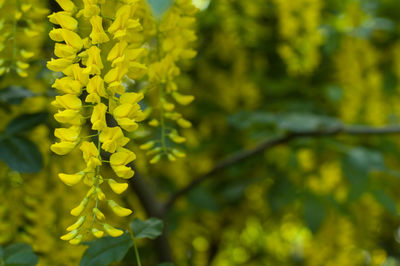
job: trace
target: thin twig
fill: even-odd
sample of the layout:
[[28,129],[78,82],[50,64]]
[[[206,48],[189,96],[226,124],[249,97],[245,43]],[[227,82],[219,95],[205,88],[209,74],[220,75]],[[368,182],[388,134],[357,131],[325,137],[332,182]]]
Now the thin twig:
[[379,128],[366,126],[341,126],[335,128],[304,131],[292,132],[285,134],[285,135],[266,140],[262,142],[252,149],[248,150],[240,151],[223,160],[217,164],[208,172],[194,179],[188,184],[172,195],[165,203],[163,213],[165,214],[171,208],[178,198],[183,196],[208,179],[218,172],[247,159],[259,153],[276,146],[287,143],[295,139],[313,137],[324,137],[342,135],[375,135],[396,134],[400,134],[400,126],[384,127]]

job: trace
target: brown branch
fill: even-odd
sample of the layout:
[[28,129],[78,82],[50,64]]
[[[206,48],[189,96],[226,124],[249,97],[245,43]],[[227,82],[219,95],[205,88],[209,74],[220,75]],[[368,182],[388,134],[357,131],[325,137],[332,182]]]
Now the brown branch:
[[207,180],[215,174],[229,167],[245,160],[266,150],[282,144],[285,144],[295,139],[311,137],[323,137],[341,135],[375,135],[396,134],[400,134],[400,126],[386,127],[377,128],[366,126],[342,126],[336,128],[294,132],[290,132],[283,136],[277,137],[263,141],[259,145],[252,149],[238,152],[223,160],[217,164],[208,172],[196,178],[172,195],[167,201],[164,206],[164,214],[170,209],[177,199],[185,195],[199,185]]

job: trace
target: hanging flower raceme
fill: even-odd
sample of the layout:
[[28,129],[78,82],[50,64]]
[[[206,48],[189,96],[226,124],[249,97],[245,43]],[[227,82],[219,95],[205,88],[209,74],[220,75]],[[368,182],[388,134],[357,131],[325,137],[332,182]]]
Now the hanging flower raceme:
[[20,77],[27,77],[30,63],[36,57],[39,52],[40,46],[42,44],[44,24],[44,18],[48,11],[44,6],[43,1],[37,0],[20,0],[18,1],[0,1],[0,76],[6,73],[13,72],[17,73]]
[[274,0],[279,16],[279,32],[283,41],[278,48],[278,52],[287,65],[288,73],[294,76],[306,74],[310,74],[318,66],[320,59],[319,49],[323,42],[323,37],[322,32],[319,28],[321,10],[322,10],[324,1],[318,0],[302,0],[296,1]]
[[[138,123],[144,116],[138,103],[144,96],[140,93],[127,92],[122,79],[138,77],[138,72],[142,72],[147,68],[137,61],[143,50],[129,38],[130,34],[140,32],[142,28],[134,13],[140,1],[130,0],[115,2],[116,13],[108,28],[104,28],[102,13],[105,5],[105,0],[83,0],[83,9],[78,9],[78,4],[70,0],[56,0],[63,10],[48,16],[52,23],[59,26],[50,32],[50,38],[56,42],[54,54],[58,57],[46,63],[51,71],[62,72],[64,76],[56,80],[53,85],[62,95],[56,97],[52,104],[59,109],[54,116],[57,121],[68,127],[55,129],[55,135],[60,141],[51,146],[52,151],[60,155],[67,154],[77,147],[81,150],[85,167],[77,173],[60,173],[59,177],[65,184],[72,186],[82,182],[90,188],[83,199],[70,213],[77,218],[76,222],[67,228],[68,233],[60,238],[78,245],[89,231],[98,239],[105,234],[115,237],[120,236],[124,231],[115,228],[105,222],[105,217],[101,206],[107,205],[118,216],[129,216],[133,211],[118,205],[114,200],[109,200],[101,188],[106,182],[114,193],[120,194],[127,189],[128,184],[100,176],[103,163],[109,163],[118,178],[129,179],[135,174],[128,164],[137,158],[134,153],[123,147],[130,141],[124,134],[123,129],[130,132],[138,129]],[[91,32],[81,32],[78,25],[82,22],[91,25]],[[82,136],[83,129],[89,122],[94,135]],[[106,114],[112,115],[117,125],[107,125]],[[109,161],[102,160],[102,150],[111,154]],[[102,47],[111,47],[110,51]]]
[[161,21],[155,21],[156,25],[156,31],[155,36],[157,43],[157,56],[150,56],[149,63],[148,77],[151,88],[158,88],[158,92],[159,112],[152,115],[149,125],[160,129],[160,140],[152,140],[140,146],[142,150],[148,150],[147,154],[153,156],[149,163],[157,163],[164,155],[171,161],[175,161],[177,157],[185,157],[184,153],[168,144],[169,140],[179,145],[187,140],[180,135],[175,125],[184,128],[190,128],[192,125],[190,121],[186,120],[180,112],[176,111],[176,104],[181,105],[188,105],[194,100],[194,96],[181,94],[178,90],[178,86],[175,80],[181,72],[177,65],[180,61],[193,58],[196,54],[196,51],[192,49],[192,44],[196,39],[194,28],[195,20],[194,16],[197,11],[190,0],[178,0],[164,16]]

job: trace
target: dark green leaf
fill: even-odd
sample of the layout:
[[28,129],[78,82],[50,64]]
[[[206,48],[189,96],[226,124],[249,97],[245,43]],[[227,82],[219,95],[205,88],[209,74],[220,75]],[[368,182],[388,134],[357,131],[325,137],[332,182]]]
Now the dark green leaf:
[[394,215],[398,215],[397,210],[396,204],[392,198],[386,193],[382,190],[376,190],[372,192],[372,193],[378,202],[388,211]]
[[261,126],[265,127],[269,125],[275,124],[278,120],[278,118],[276,114],[274,114],[266,112],[248,112],[242,111],[228,117],[228,122],[233,126],[239,129],[247,129],[253,126]]
[[174,266],[174,264],[169,262],[165,262],[167,263],[161,263],[156,266]]
[[342,168],[351,185],[351,190],[350,199],[354,199],[358,198],[361,194],[367,190],[368,180],[368,175],[370,171],[375,170],[385,170],[385,165],[383,157],[381,153],[364,148],[360,147],[355,148],[351,149],[343,159],[342,162]]
[[157,19],[158,19],[162,18],[163,14],[170,8],[173,3],[173,0],[147,0],[154,15]]
[[156,218],[150,218],[144,221],[141,220],[137,218],[130,224],[132,231],[135,238],[145,238],[154,239],[161,235],[163,231],[163,222],[160,220]]
[[15,105],[19,104],[26,98],[32,97],[36,95],[33,92],[26,88],[18,86],[9,86],[2,90],[0,90],[0,100],[9,104],[13,104]]
[[12,136],[8,137],[4,137],[0,139],[0,159],[4,161],[9,167],[21,173],[32,173],[39,172],[42,167],[42,157],[36,145],[26,138],[19,136]]
[[107,266],[113,262],[119,262],[123,259],[133,243],[133,241],[129,234],[124,234],[121,236],[116,238],[108,236],[88,243],[89,247],[84,253],[82,258],[80,262],[80,266]]
[[305,221],[309,229],[314,233],[319,229],[325,217],[325,208],[323,204],[322,205],[321,200],[313,196],[307,196],[305,201],[304,204],[304,215]]
[[286,115],[282,115],[282,116],[278,123],[278,127],[282,129],[295,132],[316,130],[321,128],[326,129],[336,128],[341,125],[340,121],[330,117],[322,116],[313,114],[303,113],[291,113]]
[[385,170],[385,165],[383,157],[381,153],[376,151],[371,150],[361,147],[357,147],[352,149],[351,149],[349,153],[348,152],[348,157],[353,166],[360,170],[364,170],[368,171],[375,170]]
[[4,260],[3,259],[3,254],[4,256],[3,249],[0,245],[0,261]]
[[33,128],[41,123],[43,123],[46,119],[48,115],[49,114],[41,112],[39,113],[29,114],[25,114],[17,117],[14,119],[7,125],[6,130],[6,134],[11,135],[19,133],[24,133],[24,132]]
[[38,259],[37,255],[34,254],[32,248],[27,244],[21,243],[17,243],[6,247],[4,250],[4,262],[5,266],[28,266],[35,265],[38,263]]

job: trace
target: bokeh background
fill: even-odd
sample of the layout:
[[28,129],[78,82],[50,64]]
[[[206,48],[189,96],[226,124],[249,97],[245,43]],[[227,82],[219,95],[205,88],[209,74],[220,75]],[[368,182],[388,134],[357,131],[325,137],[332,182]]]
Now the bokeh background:
[[[240,155],[266,141],[298,132],[324,132],[344,128],[371,129],[390,128],[397,132],[400,115],[400,2],[396,0],[198,0],[194,2],[202,9],[197,15],[197,57],[181,64],[182,75],[177,80],[183,92],[195,95],[195,102],[182,111],[193,124],[192,129],[184,129],[186,158],[173,162],[163,161],[156,165],[149,165],[147,157],[137,147],[147,135],[148,129],[144,126],[132,138],[131,148],[137,153],[136,167],[138,179],[133,178],[130,185],[135,189],[125,193],[124,199],[135,211],[134,217],[144,218],[150,216],[140,193],[139,178],[161,203],[198,177],[202,177],[220,162],[233,154]],[[400,218],[398,214],[400,183],[400,134],[345,134],[321,136],[314,135],[285,140],[217,172],[179,197],[165,214],[166,234],[176,265],[217,266],[250,265],[341,265],[400,265]],[[5,245],[17,242],[29,242],[40,257],[40,265],[77,265],[86,246],[73,247],[58,239],[73,219],[68,213],[85,192],[83,188],[67,188],[57,178],[57,172],[75,168],[79,156],[72,155],[67,159],[51,154],[48,147],[53,141],[52,133],[56,125],[50,116],[40,124],[19,138],[31,140],[39,149],[43,159],[43,167],[38,174],[21,174],[2,161],[0,169],[0,244]],[[52,44],[46,36],[50,25],[43,20],[43,35],[26,45],[38,44],[36,61],[29,70],[32,74],[26,79],[18,79],[9,74],[0,78],[1,129],[5,129],[9,121],[21,114],[42,112],[53,113],[49,100],[55,93],[49,88],[54,75],[45,69],[45,63],[51,56]],[[159,241],[143,241],[138,243],[144,265],[155,265],[163,255]],[[10,146],[0,146],[0,156],[4,162],[10,156]],[[54,1],[35,1],[45,9],[56,10]],[[132,251],[120,265],[132,265]],[[130,220],[125,219],[117,222],[127,225]],[[28,88],[32,95],[20,88]]]

